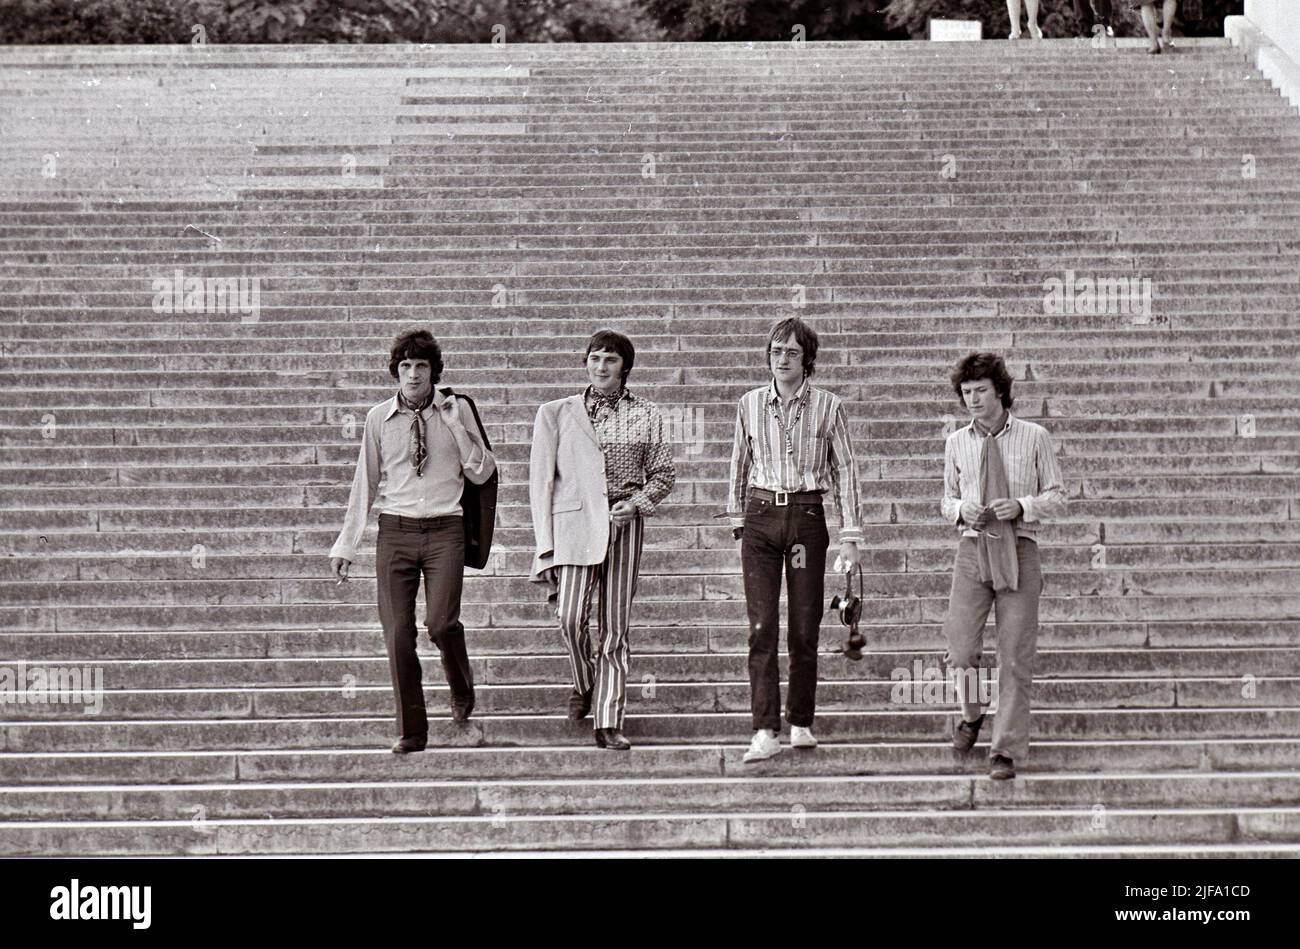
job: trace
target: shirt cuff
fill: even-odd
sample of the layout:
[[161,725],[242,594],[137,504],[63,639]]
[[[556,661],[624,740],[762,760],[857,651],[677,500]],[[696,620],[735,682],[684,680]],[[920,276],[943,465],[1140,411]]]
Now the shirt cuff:
[[1022,508],[1022,513],[1021,517],[1023,521],[1029,522],[1037,520],[1032,511],[1033,498],[1029,497],[1025,497],[1016,499]]
[[350,548],[344,545],[336,544],[331,550],[329,556],[331,559],[338,558],[351,562],[356,562],[356,552],[354,548]]
[[842,528],[839,533],[839,540],[841,544],[851,542],[861,546],[865,540],[862,528],[852,527],[854,528]]
[[653,516],[656,506],[644,491],[636,491],[628,499],[637,509],[642,516]]
[[477,473],[482,467],[486,460],[486,453],[483,447],[474,440],[469,457],[461,462],[462,471],[467,473],[472,472]]

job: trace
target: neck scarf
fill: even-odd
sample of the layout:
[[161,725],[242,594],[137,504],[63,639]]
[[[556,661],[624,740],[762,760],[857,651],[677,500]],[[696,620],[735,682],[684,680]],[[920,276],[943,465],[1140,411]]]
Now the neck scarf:
[[400,407],[413,413],[409,436],[409,460],[418,478],[422,476],[422,468],[427,456],[424,422],[422,412],[432,404],[434,393],[432,385],[427,397],[418,405],[408,400],[399,388],[397,396]]
[[586,403],[590,419],[594,422],[615,410],[619,401],[623,398],[627,390],[621,386],[613,395],[606,395],[597,390],[594,385],[589,387]]
[[[980,581],[993,583],[995,591],[1018,590],[1018,567],[1016,534],[1010,521],[994,522],[999,537],[994,538],[982,531],[977,538],[977,561]],[[1010,490],[1004,464],[996,437],[1009,423],[1009,414],[1004,414],[1001,425],[995,430],[986,430],[977,420],[974,424],[977,432],[985,435],[981,451],[980,484],[980,503],[985,506],[992,500],[1008,498]]]

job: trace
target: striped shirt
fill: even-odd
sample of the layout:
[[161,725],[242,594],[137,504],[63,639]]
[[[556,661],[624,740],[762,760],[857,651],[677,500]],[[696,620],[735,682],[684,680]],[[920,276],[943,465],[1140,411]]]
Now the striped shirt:
[[839,513],[841,542],[862,543],[863,537],[857,468],[850,440],[847,417],[839,397],[813,386],[807,379],[795,397],[783,406],[774,383],[747,392],[739,400],[730,469],[729,510],[733,527],[743,527],[748,488],[754,487],[776,492],[819,491],[831,493]]
[[[1007,423],[995,437],[1002,457],[1012,497],[1019,501],[1024,513],[1011,523],[1017,536],[1037,540],[1037,523],[1060,515],[1064,512],[1066,501],[1063,479],[1048,432],[1041,425],[1016,418],[1008,413]],[[945,447],[945,488],[941,506],[943,516],[962,530],[964,536],[976,537],[977,533],[958,524],[962,500],[975,500],[978,504],[996,499],[980,499],[980,458],[985,436],[979,433],[973,422],[947,436]]]
[[662,416],[654,403],[623,389],[611,407],[597,398],[591,385],[584,393],[584,402],[604,455],[608,502],[612,505],[622,500],[630,500],[642,516],[651,516],[675,485],[675,471],[671,447],[665,438]]

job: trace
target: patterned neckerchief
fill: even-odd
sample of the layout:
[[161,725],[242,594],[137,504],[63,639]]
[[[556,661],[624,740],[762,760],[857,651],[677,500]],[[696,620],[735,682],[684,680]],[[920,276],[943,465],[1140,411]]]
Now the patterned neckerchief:
[[409,458],[417,477],[422,477],[422,468],[427,456],[424,422],[422,412],[432,404],[434,399],[434,390],[432,386],[428,395],[424,401],[418,405],[408,400],[399,388],[397,395],[399,407],[413,413],[409,436]]
[[620,387],[618,391],[612,395],[606,395],[597,390],[593,385],[589,385],[584,395],[584,404],[590,419],[595,424],[616,411],[620,401],[631,397],[626,387]]

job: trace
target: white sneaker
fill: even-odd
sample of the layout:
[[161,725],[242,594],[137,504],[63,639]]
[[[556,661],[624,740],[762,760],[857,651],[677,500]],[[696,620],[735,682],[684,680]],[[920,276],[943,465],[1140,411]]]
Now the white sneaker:
[[778,738],[772,730],[762,729],[755,732],[749,748],[743,756],[743,763],[749,763],[769,759],[779,753],[782,749]]
[[790,743],[793,748],[809,749],[817,747],[818,742],[809,728],[805,727],[791,725],[791,738]]

